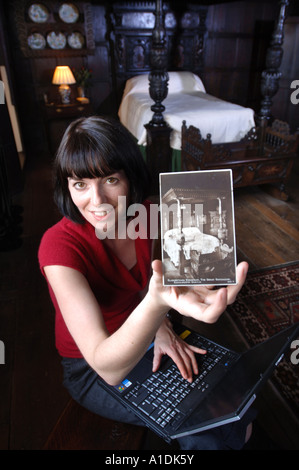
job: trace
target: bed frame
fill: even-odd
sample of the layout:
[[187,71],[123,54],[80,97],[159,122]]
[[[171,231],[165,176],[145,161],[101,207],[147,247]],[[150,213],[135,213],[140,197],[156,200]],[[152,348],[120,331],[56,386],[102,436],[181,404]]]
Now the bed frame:
[[[131,14],[131,25],[128,19],[129,9],[115,5],[113,15],[114,41],[117,46],[115,58],[116,75],[118,84],[134,75],[149,72],[149,93],[153,103],[151,109],[153,113],[152,120],[146,125],[147,133],[146,155],[153,182],[152,192],[158,194],[159,173],[171,171],[172,151],[170,147],[170,137],[171,129],[165,121],[163,115],[165,108],[163,104],[168,92],[168,70],[188,70],[200,75],[203,71],[203,47],[206,31],[205,22],[207,11],[205,6],[197,6],[191,14],[181,21],[181,34],[175,45],[171,15],[161,0],[156,0],[156,4],[148,7],[148,23],[143,25],[136,36],[139,2],[135,5],[137,12]],[[290,135],[288,124],[277,121],[272,122],[271,107],[273,98],[279,88],[279,81],[281,74],[279,70],[282,58],[283,31],[288,0],[279,0],[280,7],[279,15],[266,56],[266,68],[262,74],[261,85],[262,99],[259,112],[255,117],[256,126],[241,141],[222,144],[213,144],[213,135],[202,136],[200,130],[192,126],[188,128],[186,122],[182,123],[182,141],[181,166],[183,170],[192,170],[218,168],[232,168],[235,187],[269,183],[279,185],[274,195],[286,200],[285,184],[290,174],[297,152],[299,141],[299,134]],[[150,25],[154,15],[154,24]]]
[[201,135],[200,130],[192,126],[188,128],[184,120],[182,127],[182,143],[181,158],[182,170],[189,171],[219,169],[233,169],[233,184],[235,188],[254,185],[270,184],[269,189],[273,196],[284,200],[288,199],[285,184],[290,174],[295,160],[298,156],[297,152],[299,140],[299,135],[290,135],[288,124],[275,119],[271,127],[260,127],[252,129],[241,141],[222,144],[213,144],[209,134],[205,140]]

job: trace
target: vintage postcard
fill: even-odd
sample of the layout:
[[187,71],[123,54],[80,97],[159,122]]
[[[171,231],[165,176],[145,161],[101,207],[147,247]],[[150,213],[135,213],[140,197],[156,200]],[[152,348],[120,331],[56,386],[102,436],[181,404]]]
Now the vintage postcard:
[[168,286],[209,285],[229,285],[236,284],[236,252],[232,173],[231,170],[207,170],[203,171],[164,173],[160,174],[160,206],[162,258],[164,268],[163,283]]

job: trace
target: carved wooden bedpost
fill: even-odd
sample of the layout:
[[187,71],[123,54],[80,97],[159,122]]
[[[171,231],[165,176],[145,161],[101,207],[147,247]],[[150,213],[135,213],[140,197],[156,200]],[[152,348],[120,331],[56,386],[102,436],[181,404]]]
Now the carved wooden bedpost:
[[261,108],[257,117],[258,125],[264,128],[268,125],[271,117],[271,110],[272,100],[279,88],[279,81],[282,73],[279,70],[281,64],[283,53],[283,48],[282,48],[284,36],[284,24],[286,16],[286,8],[289,2],[288,0],[280,0],[280,8],[279,17],[275,29],[273,33],[271,42],[266,55],[266,69],[262,72],[261,91],[263,98],[261,102]]
[[151,71],[149,74],[149,89],[150,97],[155,101],[151,108],[154,113],[151,121],[145,125],[147,132],[147,162],[152,178],[152,190],[153,194],[158,194],[159,186],[159,173],[164,172],[171,171],[171,159],[170,136],[171,130],[165,121],[163,115],[165,108],[162,102],[167,97],[168,91],[168,50],[166,40],[166,33],[164,27],[164,18],[162,4],[162,0],[156,0],[156,10],[155,14],[156,18],[155,26],[152,36],[152,43],[150,59]]

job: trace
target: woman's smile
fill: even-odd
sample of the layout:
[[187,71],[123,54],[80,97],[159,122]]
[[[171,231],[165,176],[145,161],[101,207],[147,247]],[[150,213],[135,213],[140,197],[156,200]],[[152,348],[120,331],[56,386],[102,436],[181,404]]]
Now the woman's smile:
[[96,220],[101,221],[105,219],[113,212],[114,212],[114,208],[113,206],[109,206],[109,208],[102,208],[89,211],[92,213]]

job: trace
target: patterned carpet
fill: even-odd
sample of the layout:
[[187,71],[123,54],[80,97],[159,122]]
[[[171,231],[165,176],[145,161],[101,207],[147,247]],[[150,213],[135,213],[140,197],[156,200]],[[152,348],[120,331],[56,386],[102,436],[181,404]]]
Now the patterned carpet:
[[[231,317],[250,346],[261,342],[287,326],[299,321],[299,261],[291,263],[249,272],[246,282],[235,303],[227,309]],[[299,365],[293,365],[289,357],[294,350],[290,349],[276,369],[271,379],[276,388],[299,418]]]

